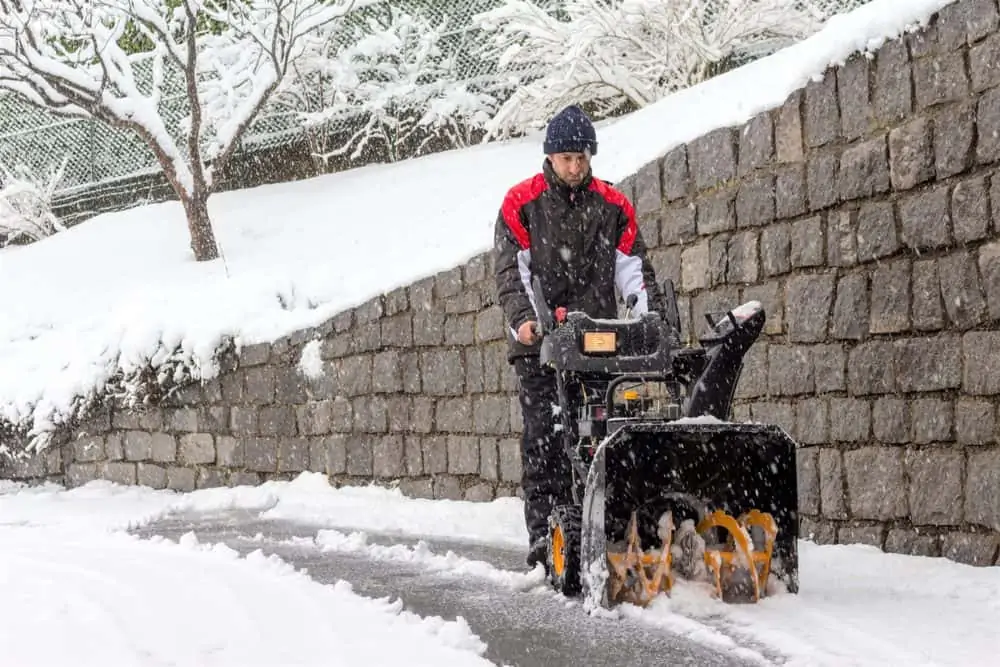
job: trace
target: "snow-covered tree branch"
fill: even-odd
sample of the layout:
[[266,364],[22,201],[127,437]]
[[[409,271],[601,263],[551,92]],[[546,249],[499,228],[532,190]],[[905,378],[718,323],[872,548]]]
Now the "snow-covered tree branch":
[[[224,168],[246,131],[290,69],[308,35],[374,0],[0,0],[0,87],[15,92],[36,105],[70,116],[89,117],[135,132],[150,146],[185,209],[195,259],[210,260],[219,255],[206,204],[213,187],[213,174]],[[189,114],[182,128],[168,126],[160,110],[170,77],[180,78]]]
[[0,246],[25,239],[36,241],[66,229],[52,210],[52,202],[55,189],[63,177],[68,160],[67,156],[59,166],[44,175],[36,174],[26,167],[9,168],[0,163]]
[[[452,147],[472,143],[472,130],[483,127],[497,106],[496,98],[461,81],[456,65],[457,50],[446,53],[440,45],[449,28],[447,19],[436,23],[423,14],[408,12],[391,3],[384,3],[346,40],[336,34],[318,35],[309,41],[302,57],[295,64],[296,77],[289,78],[275,97],[279,104],[297,115],[313,143],[313,150],[322,161],[347,155],[351,160],[374,152],[392,161],[421,154],[429,143],[439,138]],[[328,131],[334,123],[352,128],[348,136],[338,136]]]
[[481,55],[498,63],[501,70],[535,75],[509,97],[489,124],[492,135],[542,126],[555,111],[572,102],[589,105],[597,116],[606,116],[643,107],[673,92],[705,80],[719,63],[743,55],[761,56],[814,33],[821,26],[829,0],[567,0],[544,7],[532,0],[509,0],[502,6],[476,16],[476,25],[490,37],[482,43]]

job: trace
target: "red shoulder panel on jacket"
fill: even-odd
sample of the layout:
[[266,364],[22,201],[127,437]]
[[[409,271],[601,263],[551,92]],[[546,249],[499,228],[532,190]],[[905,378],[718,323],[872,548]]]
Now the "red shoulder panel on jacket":
[[548,187],[543,174],[540,173],[515,185],[509,190],[504,198],[501,211],[506,224],[522,249],[528,249],[530,245],[530,237],[520,218],[520,211],[525,205],[538,198]]
[[634,207],[625,194],[608,184],[594,177],[591,182],[590,189],[598,193],[609,203],[621,208],[626,217],[627,223],[618,244],[618,250],[626,254],[630,254],[638,232]]

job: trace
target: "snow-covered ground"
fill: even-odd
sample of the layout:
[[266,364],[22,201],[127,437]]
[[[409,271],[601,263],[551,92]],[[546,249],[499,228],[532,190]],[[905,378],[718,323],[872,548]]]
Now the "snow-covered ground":
[[489,665],[481,656],[485,646],[461,619],[420,618],[402,609],[402,601],[373,600],[356,595],[346,581],[334,586],[322,585],[278,559],[256,552],[243,559],[226,545],[201,545],[191,533],[177,542],[162,539],[142,540],[122,530],[155,517],[177,503],[215,506],[224,501],[250,506],[267,492],[221,498],[204,495],[183,498],[139,488],[114,487],[99,483],[63,494],[51,488],[14,491],[15,487],[0,485],[0,662],[21,667],[67,665],[301,665]]
[[[485,664],[483,644],[463,620],[420,619],[388,601],[373,601],[354,595],[347,584],[325,588],[276,558],[255,553],[241,559],[227,547],[200,543],[190,534],[177,543],[163,539],[141,540],[123,532],[172,513],[238,508],[257,512],[262,519],[291,519],[322,526],[309,542],[318,549],[359,553],[375,560],[398,560],[519,590],[555,595],[541,587],[542,571],[512,572],[450,553],[435,553],[425,545],[384,547],[367,541],[365,532],[459,539],[491,545],[521,547],[526,543],[521,502],[511,497],[488,503],[410,499],[396,491],[373,487],[332,489],[322,475],[306,472],[291,482],[271,482],[255,488],[211,489],[182,494],[97,482],[68,491],[56,487],[26,488],[0,483],[0,663],[25,667],[62,664],[129,665],[179,664],[226,665]],[[1000,649],[1000,568],[976,568],[941,559],[886,554],[867,546],[819,546],[803,540],[800,544],[801,593],[776,595],[756,605],[729,605],[709,599],[702,588],[678,584],[671,598],[662,597],[646,609],[627,607],[617,611],[621,623],[648,623],[749,659],[771,653],[786,657],[784,664],[804,667],[881,665],[993,665]]]
[[[178,348],[197,374],[213,375],[212,354],[223,335],[245,342],[266,341],[319,322],[380,293],[458,264],[490,247],[493,223],[505,189],[541,167],[540,137],[525,140],[480,146],[385,166],[373,166],[304,181],[217,194],[209,202],[224,260],[199,265],[192,260],[181,207],[174,201],[101,216],[39,243],[0,250],[0,284],[5,285],[0,339],[0,421],[26,423],[43,432],[71,410],[76,397],[100,390],[117,369],[129,370],[161,362]],[[682,92],[599,129],[600,153],[594,165],[598,175],[614,182],[672,148],[716,128],[740,124],[761,111],[780,105],[792,91],[859,49],[872,49],[931,15],[950,0],[877,0],[854,11],[832,18],[821,32],[793,47]]]

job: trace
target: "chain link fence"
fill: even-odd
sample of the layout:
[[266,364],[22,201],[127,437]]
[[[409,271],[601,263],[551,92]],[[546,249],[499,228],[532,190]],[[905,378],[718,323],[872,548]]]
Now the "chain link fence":
[[[0,164],[25,166],[35,174],[44,175],[68,158],[64,176],[56,191],[58,197],[71,197],[85,191],[160,172],[158,162],[149,147],[131,132],[115,129],[94,120],[62,117],[30,105],[11,94],[0,94]],[[505,0],[389,0],[370,7],[351,18],[355,27],[394,8],[426,16],[435,25],[445,25],[438,58],[449,59],[459,80],[474,85],[500,81],[500,87],[516,85],[508,74],[497,78],[496,64],[476,55],[483,36],[473,25],[475,15],[502,5]],[[303,131],[299,115],[290,109],[272,105],[264,110],[244,136],[239,150],[244,153],[253,153],[282,145],[302,137]],[[183,150],[180,129],[188,111],[180,77],[175,73],[162,100],[162,110],[167,126],[175,129],[178,144]],[[344,133],[357,119],[358,112],[346,109],[327,121],[331,126],[325,129],[335,134]],[[841,13],[865,4],[871,0],[819,0],[818,4],[828,13]],[[560,0],[535,0],[537,4],[550,11],[557,10]],[[350,29],[342,32],[345,46],[352,38]],[[533,75],[531,71],[516,73],[522,80]]]

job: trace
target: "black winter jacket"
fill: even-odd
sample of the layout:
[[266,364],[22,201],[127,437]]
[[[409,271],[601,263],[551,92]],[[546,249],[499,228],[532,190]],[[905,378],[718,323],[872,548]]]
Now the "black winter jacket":
[[538,345],[526,346],[516,341],[516,330],[526,321],[538,319],[532,282],[538,276],[545,301],[553,309],[560,306],[585,312],[593,317],[610,318],[618,316],[618,298],[636,294],[639,300],[632,312],[662,311],[662,294],[647,256],[645,243],[636,223],[634,208],[625,195],[607,183],[589,175],[580,186],[570,187],[558,179],[546,157],[542,172],[513,186],[506,194],[496,221],[494,245],[495,275],[498,297],[508,326],[509,358],[538,354]]

